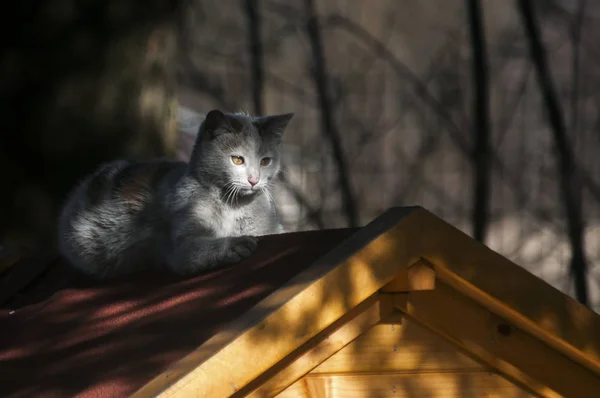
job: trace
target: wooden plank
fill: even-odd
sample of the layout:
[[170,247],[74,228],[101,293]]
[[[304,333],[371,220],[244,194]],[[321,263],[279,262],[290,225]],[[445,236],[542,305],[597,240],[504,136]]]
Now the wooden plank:
[[326,397],[327,392],[326,390],[327,386],[323,383],[310,383],[307,377],[302,378],[276,396],[283,398],[305,398],[322,397]]
[[435,272],[433,268],[429,263],[421,260],[412,265],[404,272],[402,272],[395,278],[381,289],[382,292],[407,292],[414,291],[431,290],[435,288]]
[[404,218],[413,218],[414,208],[396,208],[390,210],[337,247],[283,287],[279,289],[248,312],[180,361],[174,364],[135,393],[134,397],[158,396],[163,397],[229,397],[266,371],[388,283],[407,266],[417,261],[408,245],[404,243],[410,241],[411,229],[404,227]]
[[412,228],[413,233],[405,244],[433,266],[437,277],[450,283],[462,292],[476,300],[519,327],[535,335],[557,350],[600,375],[600,316],[517,265],[453,227],[424,209],[419,209],[401,224],[407,228]]
[[405,317],[394,324],[379,324],[362,335],[325,361],[312,371],[310,375],[323,374],[348,373],[424,372],[478,371],[483,369],[482,365],[464,354],[454,345],[415,322]]
[[399,309],[422,324],[470,353],[483,362],[540,395],[549,397],[558,396],[591,396],[600,390],[600,378],[588,369],[557,352],[527,332],[519,329],[506,320],[490,312],[485,308],[448,285],[440,282],[433,291],[409,293],[408,300],[399,300],[397,305]]
[[388,398],[479,398],[483,397],[492,398],[528,398],[534,396],[496,374],[481,371],[458,373],[451,372],[439,373],[408,373],[392,374],[307,376],[277,396],[277,398],[294,398],[299,397],[322,398],[362,398],[367,397]]
[[[378,323],[382,315],[379,297],[375,295],[371,300],[367,300],[332,325],[331,330],[325,330],[299,349],[299,353],[290,355],[283,361],[287,364],[277,372],[267,372],[260,377],[266,380],[248,395],[242,390],[233,396],[238,397],[246,396],[250,398],[273,397],[282,391],[365,332]],[[391,312],[393,310],[391,306],[387,306],[387,310]]]

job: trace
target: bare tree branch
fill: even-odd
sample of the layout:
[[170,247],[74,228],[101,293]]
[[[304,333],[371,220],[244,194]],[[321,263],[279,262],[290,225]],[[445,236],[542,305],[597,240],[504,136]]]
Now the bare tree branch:
[[[315,95],[296,83],[291,82],[274,74],[268,70],[263,69],[263,72],[266,77],[265,82],[282,91],[292,93],[305,104],[311,106],[315,106],[316,99]],[[212,51],[209,49],[203,49],[207,54],[216,59],[226,62],[230,62],[231,57],[225,54]],[[231,66],[240,71],[246,71],[245,67],[241,64],[235,63]]]
[[[343,16],[332,14],[326,20],[329,26],[341,28],[360,40],[378,56],[389,64],[394,71],[399,77],[412,84],[416,96],[422,100],[444,123],[444,127],[463,155],[470,157],[472,152],[460,129],[444,107],[429,91],[425,83],[403,63],[376,38],[371,35],[356,23]],[[497,154],[492,152],[492,161],[496,171],[502,182],[513,188],[517,196],[516,200],[519,205],[524,206],[527,202],[527,197],[525,191],[521,189],[518,179],[508,169]],[[535,213],[538,218],[548,221],[552,219],[551,215],[540,209],[536,209]],[[596,191],[600,198],[600,186]],[[597,187],[590,184],[590,190]]]
[[579,129],[578,127],[579,111],[578,107],[579,103],[579,93],[580,77],[579,73],[580,69],[580,54],[581,34],[583,23],[583,19],[585,8],[585,0],[578,0],[576,15],[571,24],[571,37],[573,54],[572,55],[572,79],[571,106],[571,129],[575,136]]
[[531,57],[545,105],[547,117],[553,134],[556,154],[558,162],[560,189],[566,214],[568,231],[571,248],[571,261],[570,268],[575,284],[575,291],[577,299],[583,304],[588,305],[587,264],[584,249],[584,224],[581,206],[581,182],[578,175],[574,157],[566,132],[566,126],[562,110],[558,102],[553,83],[548,66],[546,54],[542,44],[538,26],[534,14],[533,7],[530,0],[517,0],[517,4],[528,40]]
[[470,156],[471,152],[468,143],[463,136],[461,131],[456,124],[443,105],[432,96],[427,88],[420,80],[417,75],[413,72],[402,62],[382,43],[359,25],[345,17],[336,14],[332,14],[327,18],[327,22],[332,26],[338,27],[346,31],[363,42],[373,51],[375,55],[386,61],[392,68],[397,75],[407,81],[412,85],[416,95],[422,99],[436,114],[444,120],[448,131],[453,140],[460,150],[466,155]]
[[473,97],[473,114],[474,122],[471,127],[474,146],[472,160],[474,179],[472,210],[473,238],[484,243],[488,226],[489,218],[491,171],[491,155],[489,116],[489,82],[484,28],[481,13],[481,5],[479,0],[467,0],[467,6],[469,17],[469,24],[472,46],[473,58],[473,74],[475,93]]
[[321,110],[321,124],[324,135],[329,141],[333,151],[333,155],[338,169],[338,176],[344,210],[349,226],[354,227],[358,225],[358,210],[356,204],[356,200],[351,183],[346,159],[344,154],[338,129],[333,117],[328,84],[327,70],[319,22],[317,16],[313,0],[305,0],[306,23],[306,27],[312,51],[312,73],[316,91],[317,91]]
[[255,115],[263,115],[263,101],[264,73],[261,34],[260,33],[261,21],[259,8],[260,4],[260,0],[243,0],[249,34],[248,48],[251,60],[251,86],[254,110]]
[[[410,96],[408,100],[402,106],[393,121],[385,123],[378,121],[370,121],[365,122],[359,117],[355,115],[348,115],[346,121],[353,125],[358,125],[360,133],[356,153],[352,156],[357,157],[368,147],[369,142],[376,142],[391,132],[411,110],[417,108],[418,102],[416,96]],[[442,46],[439,50],[433,57],[420,80],[424,85],[428,85],[437,75],[441,67],[442,61],[447,54],[450,43],[448,45]]]

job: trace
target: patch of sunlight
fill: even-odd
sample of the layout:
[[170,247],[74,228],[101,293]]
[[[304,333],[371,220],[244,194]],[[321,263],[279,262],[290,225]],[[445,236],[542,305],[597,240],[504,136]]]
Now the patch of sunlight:
[[166,88],[162,85],[152,84],[146,84],[141,90],[139,104],[141,117],[148,118],[154,115],[162,115],[167,95]]
[[516,252],[515,259],[519,265],[536,275],[563,292],[568,292],[568,286],[565,282],[568,280],[567,276],[570,253],[568,242],[564,238],[559,235],[555,229],[548,226],[541,226],[537,231],[532,231],[528,236],[523,239],[520,249]]
[[298,319],[304,319],[320,325],[323,321],[327,322],[330,318],[329,314],[333,311],[336,303],[329,302],[324,307],[325,291],[328,287],[318,282],[309,287],[311,294],[300,294],[296,296],[285,305],[282,316],[286,324],[292,324],[296,323]]
[[522,243],[522,218],[514,216],[507,216],[496,222],[492,223],[491,227],[489,231],[486,243],[491,249],[500,253],[506,253],[519,247]]
[[[378,260],[378,258],[367,254],[366,259],[361,252],[360,256],[354,256],[347,261],[348,269],[347,281],[350,285],[347,297],[347,301],[352,302],[358,302],[364,300],[364,289],[371,289],[376,290],[379,286],[378,279],[374,272],[373,263]],[[378,246],[378,240],[369,245],[370,250],[378,250],[375,248],[371,248],[371,245]],[[362,285],[360,289],[354,287],[358,285]],[[382,248],[381,250],[386,250]]]
[[[525,220],[520,216],[510,216],[502,218],[490,225],[487,244],[491,249],[496,251],[564,293],[574,297],[574,287],[569,274],[569,265],[571,252],[567,234],[556,225],[541,223],[535,225],[531,220]],[[585,247],[589,270],[589,295],[592,308],[598,312],[600,308],[600,283],[596,282],[600,280],[600,269],[597,265],[600,261],[600,223],[588,224],[585,233]]]

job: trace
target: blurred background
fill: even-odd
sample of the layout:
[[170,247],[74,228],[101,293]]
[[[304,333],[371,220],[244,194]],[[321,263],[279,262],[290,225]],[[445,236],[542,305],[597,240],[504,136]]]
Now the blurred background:
[[600,89],[600,24],[600,3],[582,0],[366,0],[157,0],[140,5],[130,0],[91,1],[48,0],[3,4],[1,14],[4,44],[0,60],[0,108],[3,130],[0,145],[0,176],[6,189],[0,197],[0,221],[5,248],[15,244],[33,251],[54,249],[57,212],[70,187],[101,162],[116,158],[178,157],[187,161],[202,115],[214,108],[232,112],[243,110],[253,114],[296,113],[285,134],[284,172],[276,196],[287,231],[362,226],[392,206],[420,205],[595,310],[600,310]]

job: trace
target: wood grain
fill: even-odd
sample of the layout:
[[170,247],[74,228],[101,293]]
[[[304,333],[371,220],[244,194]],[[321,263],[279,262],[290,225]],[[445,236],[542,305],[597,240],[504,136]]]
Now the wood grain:
[[374,327],[335,354],[313,370],[311,375],[322,374],[349,373],[419,372],[478,371],[484,369],[479,363],[462,353],[454,345],[413,321],[406,318],[395,324],[380,324]]
[[363,398],[367,397],[388,398],[471,398],[526,398],[534,397],[495,373],[481,372],[450,373],[419,373],[367,375],[353,375],[309,376],[302,379],[277,396],[277,398]]

